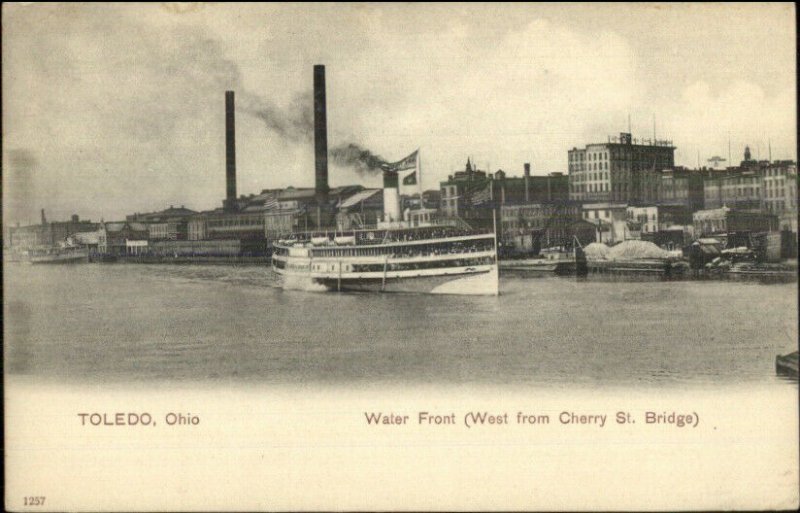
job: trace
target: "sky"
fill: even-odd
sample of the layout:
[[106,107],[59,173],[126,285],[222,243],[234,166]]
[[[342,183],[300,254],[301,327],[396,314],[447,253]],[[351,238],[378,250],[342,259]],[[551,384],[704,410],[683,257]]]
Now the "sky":
[[[392,162],[420,148],[422,188],[434,189],[470,158],[481,168],[521,176],[524,162],[531,162],[534,175],[567,171],[567,151],[627,131],[629,115],[634,137],[653,137],[673,140],[677,165],[693,167],[715,155],[728,159],[728,140],[736,164],[748,144],[754,156],[797,160],[795,17],[793,4],[278,4],[4,4],[2,13],[3,211],[5,224],[36,222],[43,207],[51,221],[77,214],[95,221],[122,219],[127,214],[160,210],[172,205],[201,210],[219,207],[225,194],[224,90],[236,91],[237,193],[252,194],[271,187],[313,187],[312,65],[326,65],[329,148],[355,143]],[[329,183],[380,186],[380,177],[331,164]]]

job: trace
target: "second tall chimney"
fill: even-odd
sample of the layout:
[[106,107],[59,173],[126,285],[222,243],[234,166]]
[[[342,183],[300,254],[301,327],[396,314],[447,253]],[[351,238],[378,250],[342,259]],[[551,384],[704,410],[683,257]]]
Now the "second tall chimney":
[[226,205],[229,209],[234,207],[236,198],[236,161],[235,138],[235,116],[234,91],[226,91],[225,96],[225,112],[226,154]]
[[315,153],[315,190],[319,199],[323,199],[329,190],[328,181],[328,161],[327,138],[326,103],[325,70],[325,65],[315,65],[313,82],[314,88],[314,131]]
[[524,163],[524,179],[525,199],[525,203],[529,202],[529,192],[530,170],[530,163]]

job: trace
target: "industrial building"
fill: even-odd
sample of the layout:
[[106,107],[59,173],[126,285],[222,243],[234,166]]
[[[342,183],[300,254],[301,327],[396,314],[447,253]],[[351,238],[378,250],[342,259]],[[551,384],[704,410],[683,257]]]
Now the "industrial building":
[[97,230],[99,225],[88,220],[81,220],[78,215],[72,215],[70,221],[47,222],[44,209],[41,209],[41,224],[22,226],[13,226],[8,229],[8,246],[14,250],[25,250],[43,247],[54,247],[66,241],[67,237],[76,233],[93,232]]

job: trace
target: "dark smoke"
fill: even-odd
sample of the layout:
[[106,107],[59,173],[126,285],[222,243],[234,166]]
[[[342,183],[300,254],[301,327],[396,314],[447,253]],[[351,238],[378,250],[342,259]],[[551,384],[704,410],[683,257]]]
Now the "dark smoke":
[[329,151],[330,156],[335,164],[341,167],[349,167],[355,169],[360,175],[373,174],[381,172],[382,166],[386,165],[388,161],[355,143],[346,143],[335,147]]
[[9,158],[11,170],[17,175],[26,179],[33,173],[38,163],[38,162],[32,151],[25,149],[13,149],[9,151]]
[[31,150],[21,149],[8,149],[8,167],[4,170],[3,183],[6,191],[8,214],[18,220],[28,218],[35,218],[35,208],[32,204],[35,192],[34,176],[39,165],[36,157]]
[[261,97],[247,91],[242,91],[240,95],[237,91],[237,108],[241,108],[242,111],[259,119],[265,123],[266,128],[283,139],[296,143],[303,142],[310,142],[313,137],[314,122],[313,117],[313,95],[309,92],[297,94],[288,108],[283,109]]
[[[234,90],[236,110],[261,120],[269,131],[286,141],[294,143],[305,143],[313,140],[313,97],[310,91],[296,94],[287,106],[279,106],[264,95],[245,89],[240,66],[226,56],[226,52],[222,42],[208,35],[179,29],[175,31],[182,43],[169,62],[167,69],[169,75],[184,77],[193,87],[211,91],[221,98],[224,90]],[[312,76],[309,69],[309,83]]]
[[[310,90],[295,95],[289,104],[280,106],[270,100],[265,96],[246,89],[243,85],[242,72],[238,64],[227,58],[223,43],[215,38],[194,32],[180,33],[181,49],[177,54],[184,57],[188,54],[197,55],[200,59],[188,59],[182,58],[173,63],[175,69],[170,71],[169,75],[186,76],[194,85],[202,84],[221,96],[223,90],[234,90],[237,111],[261,120],[268,131],[286,142],[297,144],[313,144],[314,126],[313,95]],[[360,174],[376,174],[386,162],[383,158],[354,143],[339,145],[329,151],[335,165],[353,168]],[[311,73],[309,68],[308,79],[311,85]]]

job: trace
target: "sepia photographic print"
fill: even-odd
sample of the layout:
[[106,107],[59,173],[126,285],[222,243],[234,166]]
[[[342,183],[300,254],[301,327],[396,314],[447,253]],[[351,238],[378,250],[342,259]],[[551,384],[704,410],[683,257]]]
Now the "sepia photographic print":
[[20,3],[2,5],[2,171],[5,508],[11,511],[624,511],[798,509],[800,482],[798,440],[798,304],[796,35],[795,4],[642,3],[634,4],[390,4]]

